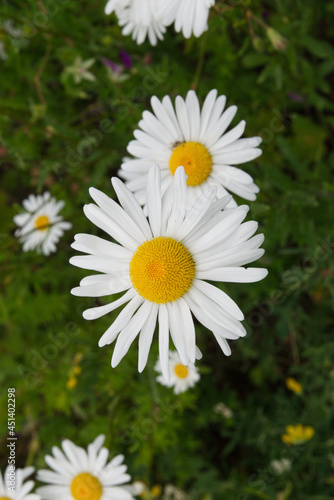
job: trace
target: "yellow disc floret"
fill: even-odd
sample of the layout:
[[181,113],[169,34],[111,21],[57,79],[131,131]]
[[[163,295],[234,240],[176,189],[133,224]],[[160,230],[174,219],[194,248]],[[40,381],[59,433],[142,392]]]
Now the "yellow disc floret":
[[49,227],[50,223],[48,216],[42,215],[35,220],[35,228],[38,230],[43,231],[45,230]]
[[149,301],[157,303],[165,303],[174,301],[178,299],[182,296],[190,289],[192,281],[195,275],[195,265],[189,250],[180,242],[168,237],[158,237],[144,242],[137,250],[133,256],[129,268],[130,276],[133,286],[142,297]]
[[175,148],[170,158],[169,165],[170,170],[173,176],[178,166],[183,166],[185,170],[186,175],[188,175],[187,184],[189,186],[196,186],[201,184],[207,179],[211,172],[212,168],[212,158],[207,148],[203,145],[197,142],[183,142]]
[[0,497],[0,500],[11,500],[7,497]]
[[72,480],[71,487],[71,494],[75,500],[99,500],[102,495],[102,486],[100,481],[94,476],[89,473],[81,473]]
[[183,379],[187,377],[189,372],[188,368],[182,364],[178,364],[174,367],[174,371],[177,377]]

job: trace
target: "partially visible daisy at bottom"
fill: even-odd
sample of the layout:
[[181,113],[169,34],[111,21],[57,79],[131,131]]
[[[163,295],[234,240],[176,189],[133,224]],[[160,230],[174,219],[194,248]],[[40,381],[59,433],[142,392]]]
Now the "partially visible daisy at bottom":
[[71,228],[72,224],[63,220],[62,216],[58,215],[60,211],[65,205],[65,201],[58,201],[51,196],[49,192],[46,192],[42,195],[31,195],[23,201],[24,212],[14,216],[14,221],[19,228],[15,231],[15,235],[23,245],[23,251],[35,250],[39,253],[42,253],[47,256],[56,251],[56,245],[66,230]]
[[109,450],[102,446],[105,439],[105,435],[99,435],[88,447],[87,451],[68,440],[62,442],[63,452],[56,446],[52,447],[53,456],[45,455],[45,461],[53,471],[45,469],[38,471],[38,480],[49,485],[37,488],[38,493],[46,500],[133,500],[131,485],[126,485],[132,478],[126,473],[127,467],[123,463],[123,455],[116,456],[108,463]]
[[34,486],[34,481],[31,480],[27,481],[26,480],[34,471],[34,467],[28,467],[21,469],[13,469],[14,466],[8,465],[4,474],[4,478],[0,473],[0,500],[40,500],[41,498],[38,494],[30,493]]
[[161,364],[159,359],[155,366],[155,370],[160,374],[155,378],[159,383],[165,386],[174,388],[174,393],[179,394],[184,392],[195,385],[200,380],[200,376],[197,369],[193,363],[188,366],[183,365],[179,356],[176,351],[169,351],[169,367],[170,377],[168,381],[162,374]]
[[150,170],[147,179],[147,203],[148,219],[131,191],[117,177],[111,180],[121,206],[101,192],[91,187],[90,194],[97,204],[86,205],[83,210],[89,219],[118,243],[87,234],[76,234],[72,248],[89,255],[71,257],[70,264],[99,273],[85,277],[70,293],[84,297],[101,297],[125,292],[118,300],[108,299],[109,303],[84,311],[84,318],[90,320],[99,318],[126,304],[115,320],[99,340],[99,347],[110,344],[117,338],[111,362],[114,368],[127,353],[133,341],[139,336],[138,371],[145,368],[157,321],[159,326],[159,355],[163,376],[169,381],[169,333],[183,365],[188,366],[199,357],[192,314],[207,328],[212,331],[220,347],[226,355],[231,355],[231,350],[226,339],[237,339],[246,335],[246,331],[240,322],[245,318],[236,303],[223,291],[206,281],[250,283],[261,280],[268,274],[266,269],[241,267],[263,256],[264,250],[260,248],[264,238],[262,234],[253,236],[259,226],[253,221],[242,223],[248,212],[248,206],[224,209],[231,199],[229,195],[217,200],[217,187],[209,186],[190,208],[184,167],[178,168],[173,179],[172,189],[162,198],[160,169],[156,164]]

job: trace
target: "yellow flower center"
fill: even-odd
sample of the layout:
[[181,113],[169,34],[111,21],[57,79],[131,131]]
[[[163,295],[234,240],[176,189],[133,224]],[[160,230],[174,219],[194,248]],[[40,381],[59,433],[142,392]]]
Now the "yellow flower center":
[[10,500],[9,497],[0,497],[0,500]]
[[212,158],[207,148],[203,145],[197,142],[183,142],[175,148],[170,158],[169,165],[170,170],[173,176],[178,166],[183,166],[188,177],[187,182],[187,186],[196,186],[203,183],[207,179],[211,172],[212,168]]
[[190,289],[192,281],[195,275],[195,265],[191,255],[187,248],[180,242],[168,237],[158,237],[144,242],[137,250],[133,256],[129,268],[130,276],[133,286],[142,297],[149,301],[157,303],[165,303],[174,301],[178,299],[182,296]]
[[102,495],[102,486],[99,480],[94,476],[89,473],[81,473],[74,478],[71,484],[71,493],[74,499],[75,500],[99,500]]
[[43,231],[45,230],[49,227],[50,223],[48,216],[42,215],[38,217],[35,222],[35,228],[38,230]]
[[189,372],[188,368],[182,364],[178,364],[174,367],[174,371],[177,377],[183,379],[187,377]]

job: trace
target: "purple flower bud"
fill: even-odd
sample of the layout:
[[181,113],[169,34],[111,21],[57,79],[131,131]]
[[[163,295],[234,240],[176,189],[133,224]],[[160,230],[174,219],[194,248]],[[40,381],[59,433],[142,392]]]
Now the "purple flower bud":
[[129,70],[132,66],[132,60],[129,54],[124,50],[120,50],[119,54],[124,65],[125,69]]

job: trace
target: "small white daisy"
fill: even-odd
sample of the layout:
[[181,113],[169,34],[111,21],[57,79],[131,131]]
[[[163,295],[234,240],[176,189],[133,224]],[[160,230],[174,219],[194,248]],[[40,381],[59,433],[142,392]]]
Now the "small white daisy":
[[100,339],[99,346],[110,344],[117,338],[111,362],[114,368],[127,352],[131,344],[139,334],[138,370],[142,371],[146,364],[157,320],[159,324],[159,350],[163,376],[168,379],[169,367],[169,333],[184,365],[196,362],[195,330],[191,312],[205,326],[212,331],[224,353],[229,356],[231,351],[226,339],[235,339],[245,335],[246,331],[240,322],[244,317],[239,308],[228,295],[204,280],[235,282],[254,282],[262,279],[268,274],[266,269],[240,267],[261,257],[265,251],[259,248],[263,241],[263,235],[252,236],[257,229],[257,223],[252,221],[241,224],[249,209],[245,206],[223,210],[231,199],[230,195],[216,201],[217,187],[210,186],[189,210],[185,170],[180,166],[174,176],[172,189],[167,196],[161,197],[160,168],[156,165],[151,168],[147,177],[147,199],[148,221],[133,194],[119,179],[113,177],[112,182],[121,206],[100,191],[90,187],[90,194],[98,206],[91,204],[84,206],[84,212],[89,219],[119,244],[88,234],[76,234],[72,248],[89,255],[71,257],[70,264],[101,273],[88,276],[71,293],[78,296],[102,297],[125,291],[122,297],[107,304],[84,311],[83,317],[90,320],[98,318],[127,303],[116,319]]
[[131,478],[126,472],[127,466],[122,463],[125,456],[121,455],[116,456],[108,463],[109,450],[102,446],[105,439],[105,435],[99,435],[88,447],[87,451],[68,440],[62,442],[63,453],[57,446],[52,447],[53,456],[45,455],[45,461],[53,471],[44,469],[39,471],[37,476],[40,481],[48,484],[37,489],[44,500],[133,500],[129,485],[125,485]]
[[169,0],[168,2],[165,0],[160,0],[160,6],[159,13],[161,13],[163,21],[167,26],[174,22],[174,26],[177,33],[182,31],[184,38],[189,38],[192,34],[196,37],[200,37],[208,27],[207,22],[210,8],[215,4],[215,0]]
[[179,394],[184,392],[195,385],[199,380],[200,376],[195,365],[191,364],[189,366],[185,366],[181,361],[180,357],[176,351],[169,351],[169,366],[170,376],[169,380],[166,380],[162,373],[161,364],[159,359],[155,366],[155,370],[160,374],[156,378],[157,381],[163,385],[169,387],[174,387],[174,393]]
[[162,21],[162,14],[158,14],[156,0],[109,0],[105,8],[105,13],[110,14],[115,11],[119,25],[123,27],[122,34],[126,36],[132,34],[132,38],[139,45],[143,43],[147,36],[151,45],[156,45],[159,38],[161,41],[166,30],[166,25]]
[[53,199],[48,191],[43,194],[35,196],[31,194],[27,199],[23,201],[23,206],[26,211],[15,216],[13,221],[20,227],[15,232],[15,236],[19,238],[20,242],[23,243],[23,251],[27,251],[36,249],[38,253],[42,252],[46,256],[56,251],[56,245],[64,232],[72,227],[71,223],[64,221],[62,216],[58,215],[59,212],[65,205],[64,201],[57,201],[54,197]]
[[30,480],[25,482],[25,481],[34,471],[34,467],[28,467],[21,469],[13,469],[13,466],[9,465],[5,470],[4,477],[0,473],[0,500],[40,500],[41,498],[38,494],[30,493],[34,486],[34,481]]
[[292,466],[292,464],[291,460],[286,458],[281,458],[283,459],[278,459],[270,461],[270,466],[273,471],[276,475],[280,475],[291,470]]
[[144,111],[142,120],[138,123],[141,130],[135,130],[134,135],[136,140],[130,142],[127,149],[135,158],[124,158],[119,175],[127,181],[128,188],[134,192],[141,204],[146,204],[146,174],[153,163],[158,163],[162,170],[162,195],[168,189],[178,166],[183,166],[188,177],[187,183],[192,204],[205,188],[213,184],[218,186],[218,198],[223,197],[230,191],[248,200],[255,200],[258,189],[250,175],[232,165],[236,165],[256,159],[263,152],[257,147],[261,142],[261,137],[239,139],[245,130],[245,120],[241,122],[229,132],[225,133],[237,111],[237,106],[231,106],[224,111],[226,96],[217,96],[217,90],[211,90],[207,96],[201,110],[195,91],[189,91],[185,100],[177,95],[174,110],[170,97],[166,96],[160,101],[156,96],[152,97],[151,102],[154,113]]

